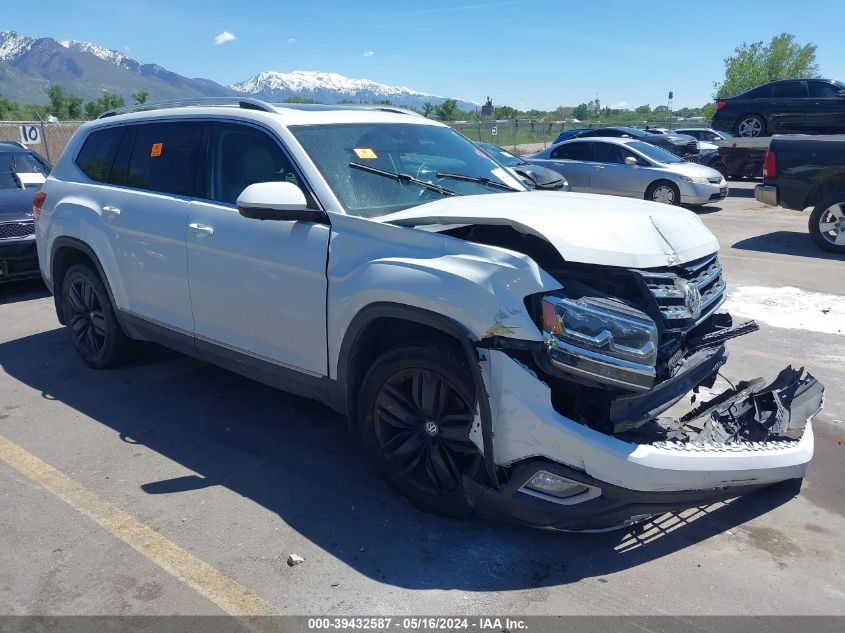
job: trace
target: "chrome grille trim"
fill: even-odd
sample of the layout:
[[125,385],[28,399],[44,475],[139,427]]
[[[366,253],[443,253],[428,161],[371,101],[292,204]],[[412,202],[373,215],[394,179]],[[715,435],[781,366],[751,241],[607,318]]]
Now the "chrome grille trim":
[[34,221],[23,221],[19,222],[10,222],[0,223],[0,240],[26,237],[35,233],[34,225]]

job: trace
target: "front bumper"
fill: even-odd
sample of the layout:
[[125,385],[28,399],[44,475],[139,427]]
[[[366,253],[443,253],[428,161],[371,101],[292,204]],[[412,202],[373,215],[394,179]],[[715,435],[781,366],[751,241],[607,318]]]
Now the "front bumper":
[[777,187],[772,185],[758,184],[755,188],[755,200],[761,203],[771,206],[778,206],[778,191]]
[[729,190],[726,180],[718,184],[712,183],[707,184],[689,183],[685,183],[681,188],[681,200],[682,204],[699,205],[714,202],[724,199],[727,195]]
[[[480,514],[508,518],[525,524],[562,529],[604,528],[623,523],[637,516],[677,510],[737,496],[757,488],[802,477],[813,454],[814,442],[810,420],[820,410],[823,388],[811,378],[812,389],[802,391],[802,402],[796,406],[794,426],[804,429],[799,439],[777,439],[773,441],[715,441],[713,432],[701,441],[661,441],[638,443],[602,433],[562,415],[553,407],[550,388],[537,374],[502,351],[491,350],[482,365],[493,418],[493,454],[497,467],[509,470],[509,479],[498,490],[475,483],[467,486],[468,499]],[[602,495],[575,505],[565,505],[520,493],[518,488],[540,468],[545,469],[559,468],[568,478],[601,488]],[[740,410],[747,402],[738,396],[722,405]],[[757,423],[767,414],[762,409],[753,414]],[[789,402],[779,410],[790,419]]]
[[39,277],[40,273],[35,240],[33,236],[19,239],[8,239],[0,240],[0,283]]

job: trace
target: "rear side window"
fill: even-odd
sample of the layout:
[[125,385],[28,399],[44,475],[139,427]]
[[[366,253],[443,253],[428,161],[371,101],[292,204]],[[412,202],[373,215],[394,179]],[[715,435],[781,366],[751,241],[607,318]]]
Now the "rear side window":
[[773,98],[803,98],[807,96],[805,82],[788,82],[790,83],[776,84],[772,85],[773,94]]
[[111,127],[92,132],[85,141],[76,159],[76,163],[83,172],[91,179],[98,182],[107,182],[118,146],[124,131],[124,127]]
[[588,144],[583,142],[565,144],[552,151],[551,158],[560,160],[563,159],[584,161],[588,160],[587,153]]
[[600,143],[593,143],[593,161],[596,162],[616,164],[624,164],[624,153],[622,148],[617,145],[598,142]]
[[741,95],[746,98],[766,99],[772,97],[772,85],[763,85],[749,91]]
[[194,122],[174,122],[137,125],[133,144],[129,158],[126,184],[131,187],[157,192],[188,196],[193,195],[195,190],[197,160],[203,133],[203,124]]

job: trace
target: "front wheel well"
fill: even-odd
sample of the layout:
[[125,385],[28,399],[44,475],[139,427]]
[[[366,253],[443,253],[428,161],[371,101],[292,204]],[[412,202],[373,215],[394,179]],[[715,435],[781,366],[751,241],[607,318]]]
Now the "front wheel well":
[[[466,355],[464,346],[454,333],[450,333],[432,324],[400,316],[377,316],[364,324],[354,335],[354,339],[348,352],[343,352],[339,368],[340,378],[346,389],[346,407],[351,427],[355,427],[357,423],[356,417],[358,395],[364,377],[370,367],[380,355],[402,343],[408,342],[433,341],[450,348],[462,356]],[[467,359],[472,362],[478,359]]]

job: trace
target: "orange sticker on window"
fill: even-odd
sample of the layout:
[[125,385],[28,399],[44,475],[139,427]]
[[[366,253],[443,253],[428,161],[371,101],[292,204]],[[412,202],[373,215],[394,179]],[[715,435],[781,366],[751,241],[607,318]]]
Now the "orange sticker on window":
[[354,148],[354,151],[358,157],[358,158],[363,159],[375,159],[378,157],[373,150],[369,148]]
[[150,157],[159,157],[162,153],[163,143],[154,143],[151,148]]

